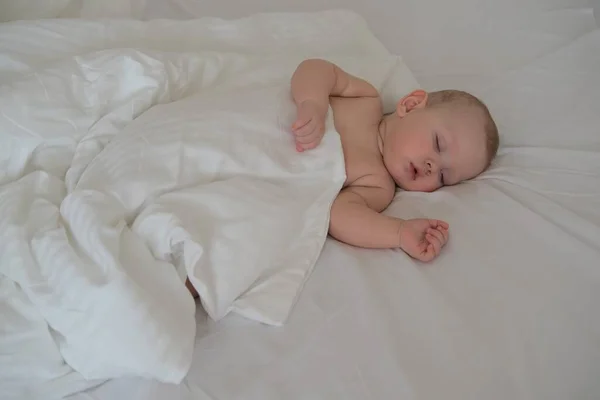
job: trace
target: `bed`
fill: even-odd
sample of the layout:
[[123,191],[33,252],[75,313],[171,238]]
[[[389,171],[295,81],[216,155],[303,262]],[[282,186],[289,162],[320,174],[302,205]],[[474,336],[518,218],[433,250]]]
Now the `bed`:
[[[335,1],[251,1],[238,4],[182,0],[119,2],[57,2],[33,14],[26,1],[3,16],[4,20],[47,18],[175,19],[189,21],[209,16],[263,25],[264,40],[297,40],[302,34],[294,25],[278,28],[276,39],[270,37],[267,20],[288,18],[290,11],[308,19],[323,18],[322,10],[347,8],[350,21],[364,21],[374,38],[353,37],[347,40],[385,59],[387,52],[401,56],[401,67],[409,69],[418,85],[428,90],[453,87],[471,91],[487,103],[499,124],[502,144],[492,168],[472,181],[430,194],[398,192],[387,213],[401,217],[431,216],[449,221],[452,234],[449,244],[435,261],[423,266],[401,252],[357,249],[327,238],[314,268],[309,271],[284,323],[275,326],[233,314],[216,321],[201,307],[195,308],[195,338],[189,366],[178,384],[127,376],[98,382],[63,381],[48,384],[37,396],[45,399],[64,396],[70,400],[141,399],[221,400],[252,399],[600,399],[600,321],[597,310],[600,299],[600,93],[600,33],[594,13],[599,2],[586,0],[460,1],[455,2],[406,0],[389,4],[382,0],[374,3]],[[332,29],[313,24],[315,31]],[[0,82],[7,83],[12,77],[5,74]],[[402,88],[414,82],[395,82]]]

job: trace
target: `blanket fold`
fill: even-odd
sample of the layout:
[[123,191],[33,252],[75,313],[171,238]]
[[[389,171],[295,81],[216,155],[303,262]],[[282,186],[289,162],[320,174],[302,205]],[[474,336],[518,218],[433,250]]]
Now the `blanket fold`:
[[[0,27],[2,55],[0,114],[0,277],[6,306],[21,316],[8,319],[0,336],[0,345],[23,372],[11,375],[12,388],[26,386],[31,399],[52,380],[52,389],[63,394],[104,379],[131,375],[177,383],[187,374],[193,351],[195,330],[195,304],[182,283],[188,276],[199,292],[203,308],[216,321],[232,312],[266,324],[284,325],[318,258],[326,237],[330,207],[346,177],[341,144],[329,112],[325,138],[317,150],[297,154],[289,128],[296,117],[288,80],[301,59],[322,56],[365,78],[392,97],[417,85],[400,58],[385,54],[357,16],[344,11],[297,16],[258,17],[238,21],[200,20],[195,23],[114,21],[44,21],[11,23]],[[51,341],[57,351],[44,353],[41,360],[33,360],[21,350]],[[27,336],[27,320],[37,336]],[[23,37],[22,46],[14,46],[16,36]]]

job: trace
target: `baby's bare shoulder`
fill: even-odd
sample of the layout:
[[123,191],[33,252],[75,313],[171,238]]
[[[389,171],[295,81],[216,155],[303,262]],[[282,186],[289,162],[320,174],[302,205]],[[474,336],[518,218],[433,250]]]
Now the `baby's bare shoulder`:
[[357,158],[349,165],[345,165],[347,170],[351,170],[352,174],[347,174],[346,186],[351,186],[376,187],[384,189],[391,192],[395,192],[395,183],[381,161],[368,157],[361,158],[363,159]]
[[382,109],[380,100],[376,98],[332,98],[331,103],[334,114],[335,127],[340,135],[345,158],[347,179],[345,186],[383,187],[386,191],[395,191],[395,184],[384,166],[379,149],[378,140],[379,124],[382,117]]
[[378,125],[382,117],[382,105],[380,97],[368,97],[350,98],[336,97],[331,97],[331,104],[334,115],[335,125],[338,130],[342,129],[346,133],[358,132],[353,127],[364,129],[366,127],[372,127]]
[[347,179],[345,185],[345,190],[349,190],[358,194],[365,199],[372,208],[379,212],[385,209],[393,199],[395,192],[395,183],[385,168],[376,160],[366,157],[361,159],[357,158],[355,163],[346,166],[347,171],[352,173],[347,175]]

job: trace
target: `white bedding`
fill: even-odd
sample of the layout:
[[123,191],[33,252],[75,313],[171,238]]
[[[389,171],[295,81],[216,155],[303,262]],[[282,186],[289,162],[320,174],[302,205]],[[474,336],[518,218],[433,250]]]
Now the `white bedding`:
[[[49,386],[67,394],[77,375],[90,381],[135,376],[179,384],[188,370],[193,352],[195,326],[193,302],[183,285],[187,275],[198,292],[204,309],[214,321],[233,313],[270,325],[284,324],[321,251],[326,237],[330,207],[346,177],[341,146],[330,112],[324,142],[314,152],[296,153],[290,129],[296,115],[288,81],[302,58],[324,54],[345,69],[369,78],[377,86],[406,92],[417,84],[399,58],[383,54],[358,17],[349,13],[328,13],[315,17],[263,17],[277,31],[288,32],[296,26],[337,24],[334,29],[322,28],[318,36],[330,35],[329,42],[293,43],[288,37],[265,42],[253,24],[204,20],[186,24],[119,22],[19,22],[1,27],[4,85],[0,94],[2,144],[0,188],[0,253],[3,284],[7,286],[6,306],[14,315],[3,321],[3,345],[16,341],[19,346],[4,350],[2,381],[16,390],[21,386],[33,388],[24,395],[56,396]],[[37,360],[22,348],[48,345],[53,341],[57,344]],[[35,340],[29,343],[26,333],[35,330]],[[67,374],[60,356],[75,372]],[[233,51],[245,41],[244,52]],[[29,44],[12,40],[27,37]],[[272,54],[278,46],[287,49]]]
[[[399,252],[357,250],[329,239],[286,324],[279,328],[265,326],[231,315],[216,323],[198,308],[196,342],[190,371],[179,386],[136,378],[115,380],[71,398],[77,400],[92,399],[366,399],[594,399],[600,397],[600,323],[596,310],[600,300],[600,120],[596,110],[600,100],[600,32],[596,30],[589,2],[575,0],[500,2],[487,1],[425,2],[406,0],[391,12],[389,7],[361,9],[387,47],[399,52],[425,88],[457,86],[479,93],[490,106],[502,129],[503,149],[491,170],[473,182],[431,194],[399,193],[389,212],[399,216],[432,216],[450,221],[452,240],[436,263],[423,267]],[[300,46],[339,40],[338,36],[322,32],[332,25],[312,24],[278,30],[262,16],[245,20],[244,25],[261,33],[261,41],[289,40]],[[159,15],[197,17],[192,11],[234,16],[245,9],[207,7],[199,2],[175,0],[151,4],[137,18]],[[248,50],[249,41],[231,34],[226,45]],[[280,2],[263,4],[254,11],[297,7]],[[377,41],[362,41],[364,48],[385,55]],[[48,336],[39,335],[39,348],[51,348]],[[76,382],[63,383],[58,390],[74,390]],[[91,30],[88,35],[103,42],[106,38]],[[445,23],[450,15],[463,22]],[[326,46],[320,48],[325,56],[332,53]],[[420,21],[430,29],[418,29]]]

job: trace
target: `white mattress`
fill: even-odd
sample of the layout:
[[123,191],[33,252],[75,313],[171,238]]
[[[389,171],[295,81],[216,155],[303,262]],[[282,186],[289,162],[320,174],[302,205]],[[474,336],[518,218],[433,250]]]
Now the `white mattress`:
[[440,257],[430,265],[419,265],[399,251],[374,251],[352,248],[329,239],[286,325],[277,329],[232,316],[215,323],[198,307],[196,345],[191,369],[181,385],[172,385],[140,379],[117,379],[69,398],[75,400],[142,399],[146,400],[319,399],[600,399],[600,319],[596,308],[600,301],[600,104],[600,32],[596,27],[591,4],[584,0],[470,1],[396,1],[392,10],[385,0],[372,4],[337,2],[250,1],[239,4],[177,0],[152,0],[114,13],[142,18],[189,18],[209,15],[235,17],[261,11],[307,11],[341,6],[361,12],[386,47],[402,56],[424,88],[459,87],[477,93],[488,103],[502,130],[502,148],[493,168],[474,181],[431,194],[399,193],[388,212],[403,217],[426,215],[447,220],[452,228],[451,241]]

